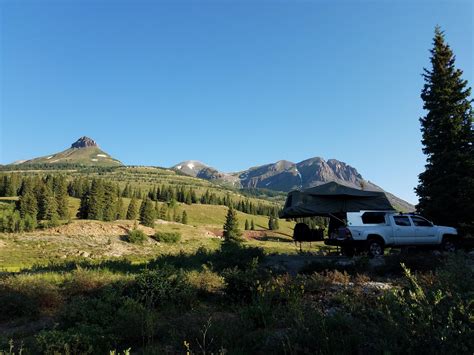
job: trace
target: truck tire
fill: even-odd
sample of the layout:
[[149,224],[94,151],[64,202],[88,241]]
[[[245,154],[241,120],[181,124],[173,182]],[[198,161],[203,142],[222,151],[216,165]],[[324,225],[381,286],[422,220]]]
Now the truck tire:
[[384,252],[384,244],[379,238],[368,239],[367,250],[368,248],[368,253],[370,257],[383,256]]
[[441,246],[442,251],[449,252],[454,252],[457,250],[457,246],[453,239],[444,237],[446,238],[443,238]]
[[351,258],[355,255],[355,251],[354,247],[344,246],[341,249],[342,254],[347,257]]

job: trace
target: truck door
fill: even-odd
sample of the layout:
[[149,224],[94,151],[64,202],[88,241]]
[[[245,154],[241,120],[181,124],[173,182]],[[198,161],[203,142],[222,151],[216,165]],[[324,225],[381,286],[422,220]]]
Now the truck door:
[[415,243],[420,245],[425,244],[437,244],[437,238],[436,229],[433,224],[424,218],[419,216],[410,216],[412,222],[415,227]]
[[397,245],[414,245],[416,237],[415,236],[415,229],[410,220],[407,216],[393,216],[393,222],[394,220],[393,229],[393,233],[396,246]]

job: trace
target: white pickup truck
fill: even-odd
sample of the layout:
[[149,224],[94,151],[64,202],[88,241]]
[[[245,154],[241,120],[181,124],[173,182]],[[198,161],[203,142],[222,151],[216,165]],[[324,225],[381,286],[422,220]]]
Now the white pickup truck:
[[363,211],[355,213],[347,213],[347,225],[338,229],[338,232],[324,242],[329,245],[340,245],[344,254],[351,256],[356,252],[367,251],[370,256],[376,256],[383,255],[385,247],[404,247],[409,246],[432,247],[440,247],[446,251],[451,251],[455,250],[457,242],[457,230],[451,227],[437,226],[423,217],[415,214],[400,214],[393,212],[369,211]]

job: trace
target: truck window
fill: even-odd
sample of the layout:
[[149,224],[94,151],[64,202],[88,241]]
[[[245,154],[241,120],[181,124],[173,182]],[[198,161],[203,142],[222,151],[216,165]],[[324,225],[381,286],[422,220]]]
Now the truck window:
[[423,218],[418,216],[411,216],[411,218],[415,226],[424,227],[431,227],[433,226],[430,222]]
[[395,216],[393,217],[396,225],[401,226],[411,226],[411,224],[408,217],[406,216]]
[[361,217],[363,224],[385,224],[386,222],[385,217],[385,213],[383,212],[364,212]]

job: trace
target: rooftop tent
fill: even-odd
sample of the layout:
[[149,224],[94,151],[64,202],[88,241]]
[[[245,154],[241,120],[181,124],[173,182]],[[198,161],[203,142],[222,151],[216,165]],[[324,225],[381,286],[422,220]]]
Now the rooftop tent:
[[389,201],[386,195],[383,191],[373,191],[361,190],[345,186],[335,182],[330,182],[315,187],[300,191],[291,191],[288,195],[284,208],[280,216],[282,218],[293,218],[317,216],[328,216],[331,214],[336,214],[350,212],[357,212],[363,210],[396,210]]

